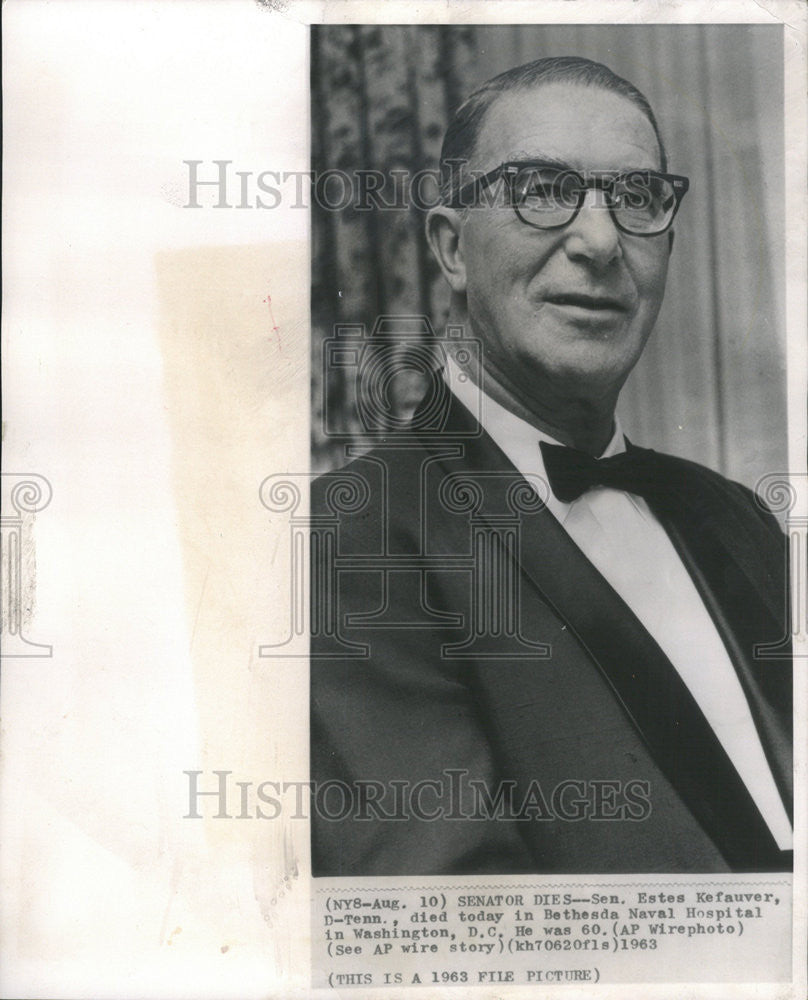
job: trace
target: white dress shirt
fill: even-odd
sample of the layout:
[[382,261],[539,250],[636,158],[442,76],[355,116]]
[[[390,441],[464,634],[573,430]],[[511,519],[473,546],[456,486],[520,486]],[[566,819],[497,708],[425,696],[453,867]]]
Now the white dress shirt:
[[[640,496],[612,488],[595,487],[570,504],[558,500],[547,487],[547,506],[576,544],[620,596],[659,645],[684,681],[739,773],[781,850],[793,848],[791,825],[767,761],[740,682],[716,628],[690,576],[663,527]],[[547,481],[539,441],[561,444],[509,411],[475,386],[450,357],[443,374],[455,397],[475,415],[480,414],[482,426],[522,475]],[[625,451],[624,436],[616,420],[614,435],[601,457],[608,457]]]

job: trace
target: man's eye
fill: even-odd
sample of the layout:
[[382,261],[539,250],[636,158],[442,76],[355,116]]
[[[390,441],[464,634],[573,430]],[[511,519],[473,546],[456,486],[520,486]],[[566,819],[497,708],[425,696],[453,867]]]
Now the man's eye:
[[617,200],[621,206],[629,209],[638,210],[649,208],[653,201],[653,199],[650,191],[637,188],[619,192]]
[[525,198],[540,199],[547,199],[560,196],[562,192],[561,185],[552,182],[534,181],[525,188],[523,194]]
[[652,176],[637,174],[625,180],[617,189],[615,193],[615,203],[628,211],[646,213],[656,215],[669,210],[673,197],[673,192],[669,185],[663,179]]
[[577,198],[577,187],[569,175],[537,173],[522,179],[517,188],[522,199],[535,203],[539,202],[556,203],[564,204]]

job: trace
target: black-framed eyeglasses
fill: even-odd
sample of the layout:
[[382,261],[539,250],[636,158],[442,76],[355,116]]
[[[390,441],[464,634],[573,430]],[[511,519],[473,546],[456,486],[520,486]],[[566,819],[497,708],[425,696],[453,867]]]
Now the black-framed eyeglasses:
[[654,236],[665,232],[671,225],[689,185],[688,177],[649,170],[634,169],[626,171],[591,171],[585,175],[569,167],[540,160],[526,161],[508,161],[459,189],[449,205],[455,208],[470,207],[477,203],[482,192],[502,177],[509,203],[521,221],[532,227],[543,230],[560,228],[572,222],[578,214],[584,202],[587,190],[594,189],[604,192],[606,206],[617,228],[625,233],[637,236]]

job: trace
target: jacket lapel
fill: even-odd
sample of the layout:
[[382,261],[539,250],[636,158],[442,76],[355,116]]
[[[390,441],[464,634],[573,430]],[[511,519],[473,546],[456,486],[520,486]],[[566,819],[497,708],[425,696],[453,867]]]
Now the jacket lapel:
[[[787,633],[787,591],[785,541],[773,517],[748,513],[754,497],[736,485],[709,476],[695,491],[685,462],[654,453],[660,481],[667,485],[666,495],[649,501],[688,570],[725,645],[745,693],[766,756],[789,816],[793,819],[792,713],[793,709],[792,664],[780,642]],[[779,645],[778,656],[766,655],[765,650]]]
[[[518,559],[526,582],[572,633],[608,686],[620,708],[650,752],[652,758],[734,870],[782,869],[784,859],[739,775],[677,671],[627,605],[576,546],[549,511],[545,508],[523,518]],[[546,671],[479,661],[471,665],[480,697],[493,717],[500,719],[500,733],[492,738],[506,744],[508,761],[525,777],[540,775],[542,764],[539,752],[540,722],[522,711],[518,739],[506,720],[513,715],[513,707],[541,701],[540,689],[546,681]],[[468,430],[477,423],[459,403],[453,401],[439,438],[443,443],[459,428],[464,441],[465,467],[473,478],[474,472],[520,475],[485,433],[476,438]],[[702,566],[701,533],[677,536],[689,568]],[[714,595],[723,568],[718,553],[710,551],[705,578],[705,594]],[[739,616],[745,609],[732,606],[722,609],[726,636],[735,643]],[[772,723],[768,751],[780,760],[783,738]],[[485,505],[478,516],[489,519],[492,530],[496,528],[496,513],[487,514]],[[748,689],[761,686],[754,670],[746,670],[756,683],[747,680]],[[763,703],[755,718],[769,719]],[[666,527],[675,520],[667,511]]]

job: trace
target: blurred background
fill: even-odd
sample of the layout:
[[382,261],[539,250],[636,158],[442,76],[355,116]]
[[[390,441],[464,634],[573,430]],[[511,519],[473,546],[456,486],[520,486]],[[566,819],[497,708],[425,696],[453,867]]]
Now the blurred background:
[[[785,333],[784,328],[783,57],[781,27],[765,25],[391,26],[315,25],[311,37],[312,170],[408,172],[437,168],[442,137],[451,114],[472,90],[500,71],[544,56],[574,54],[601,61],[639,87],[655,109],[668,151],[671,171],[688,175],[692,184],[678,216],[666,298],[647,350],[623,391],[619,411],[627,434],[635,443],[697,460],[751,486],[766,472],[786,469]],[[326,210],[312,199],[312,469],[319,472],[345,463],[345,441],[365,445],[356,401],[356,366],[323,366],[323,341],[333,336],[335,324],[362,324],[369,332],[379,314],[425,315],[439,335],[444,331],[449,293],[423,238],[423,212],[414,207],[395,211]],[[389,387],[388,405],[395,422],[410,412],[426,388],[422,374],[410,369]],[[321,199],[337,205],[343,192],[335,182]],[[386,186],[382,197],[392,201],[393,186]]]

